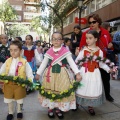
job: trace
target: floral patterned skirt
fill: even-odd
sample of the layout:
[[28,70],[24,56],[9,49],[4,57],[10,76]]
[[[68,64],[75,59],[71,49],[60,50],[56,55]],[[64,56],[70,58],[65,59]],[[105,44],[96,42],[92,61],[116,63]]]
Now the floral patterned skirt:
[[[64,91],[69,89],[71,87],[69,86],[73,84],[73,79],[75,78],[71,77],[71,74],[69,70],[65,67],[61,67],[61,72],[59,73],[52,73],[52,70],[50,70],[50,82],[49,82],[45,79],[47,78],[46,76],[48,69],[46,69],[43,75],[42,85],[45,89],[46,92],[49,92],[59,94]],[[73,94],[68,97],[66,97],[60,100],[53,101],[44,97],[41,95],[39,95],[39,99],[40,103],[43,107],[49,107],[51,109],[55,108],[59,108],[62,111],[67,111],[71,109],[75,109],[76,108],[76,104],[75,93]]]

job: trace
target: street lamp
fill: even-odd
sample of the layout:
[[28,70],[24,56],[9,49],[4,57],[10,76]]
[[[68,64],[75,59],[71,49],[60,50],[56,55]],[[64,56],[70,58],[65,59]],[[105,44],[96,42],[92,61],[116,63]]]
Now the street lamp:
[[81,15],[83,4],[83,0],[77,0],[78,2],[79,14],[79,25],[81,28]]

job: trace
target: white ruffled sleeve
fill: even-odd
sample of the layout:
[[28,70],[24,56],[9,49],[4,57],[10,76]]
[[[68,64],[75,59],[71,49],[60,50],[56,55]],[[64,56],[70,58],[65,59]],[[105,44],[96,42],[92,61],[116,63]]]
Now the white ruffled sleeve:
[[75,62],[77,63],[79,59],[82,59],[84,55],[83,56],[84,50],[82,50],[84,49],[80,50],[79,54],[76,59]]
[[37,49],[34,50],[35,56],[35,57],[37,60],[38,62],[39,60],[39,64],[41,62],[39,54],[37,50]]
[[26,64],[26,74],[27,78],[29,78],[33,80],[34,78],[32,70],[28,62]]
[[6,63],[5,63],[1,66],[0,70],[0,74],[5,73]]
[[[99,67],[103,69],[108,73],[109,73],[110,67],[104,63],[103,62],[99,62]],[[103,53],[100,49],[99,55],[102,59],[103,57]]]
[[46,67],[49,61],[49,59],[45,56],[40,66],[37,71],[37,74],[40,75],[42,74]]
[[80,72],[78,68],[77,67],[77,66],[72,58],[71,54],[66,57],[66,58],[71,68],[75,74],[76,74]]

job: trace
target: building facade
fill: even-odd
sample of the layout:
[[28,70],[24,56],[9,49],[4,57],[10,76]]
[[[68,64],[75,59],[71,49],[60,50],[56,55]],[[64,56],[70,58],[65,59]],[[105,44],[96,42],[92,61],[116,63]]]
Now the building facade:
[[[3,34],[4,34],[4,25],[2,21],[0,19],[0,35]],[[3,2],[3,0],[0,0],[0,8],[2,6]]]
[[30,22],[32,19],[33,18],[37,16],[40,16],[40,7],[38,5],[40,2],[40,0],[8,0],[11,5],[16,11],[18,15],[18,20],[16,21],[21,22]]
[[[84,10],[82,11],[81,16],[82,18],[86,18],[87,20],[87,18],[91,13],[95,13],[99,14],[100,18],[101,16],[102,21],[105,21],[112,22],[120,19],[120,6],[119,8],[120,4],[120,0],[84,0],[83,5],[84,6],[86,6]],[[68,35],[68,37],[71,33],[72,31],[73,33],[73,27],[78,23],[75,23],[75,17],[78,17],[79,15],[79,9],[76,8],[71,11],[73,12],[70,12],[67,16],[66,23],[65,21],[64,28],[64,35]],[[88,24],[81,24],[81,28],[84,29],[88,27]]]

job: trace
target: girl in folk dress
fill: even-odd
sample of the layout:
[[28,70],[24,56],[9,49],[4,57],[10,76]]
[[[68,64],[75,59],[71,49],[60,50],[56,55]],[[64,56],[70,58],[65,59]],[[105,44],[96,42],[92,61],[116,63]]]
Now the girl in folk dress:
[[25,57],[29,63],[34,73],[36,70],[36,64],[35,57],[39,62],[39,54],[36,48],[36,46],[32,45],[33,41],[33,37],[31,35],[27,35],[26,37],[25,46],[23,46],[23,56],[25,56]]
[[[6,73],[4,74],[12,76],[18,76],[23,78],[26,79],[26,77],[33,79],[35,77],[32,74],[32,70],[29,64],[25,59],[21,57],[22,47],[22,46],[21,42],[17,41],[13,41],[12,43],[11,41],[10,47],[10,51],[11,57],[7,59],[5,63],[2,66],[0,70],[0,74]],[[7,119],[5,120],[13,120],[14,109],[14,105],[13,101],[16,101],[17,103],[17,119],[22,120],[23,116],[22,110],[23,104],[23,99],[26,95],[26,91],[25,87],[20,86],[17,84],[11,81],[8,81],[10,82],[4,84],[3,90],[4,94],[4,102],[8,104],[8,112]]]
[[[66,48],[62,46],[63,42],[63,37],[61,33],[57,32],[54,32],[52,36],[52,41],[53,47],[52,47],[48,50],[44,56],[44,59],[42,63],[37,72],[36,79],[39,79],[43,71],[44,71],[42,85],[45,89],[45,91],[49,91],[53,93],[57,93],[59,94],[63,91],[69,89],[69,86],[73,83],[74,77],[71,78],[67,68],[66,66],[68,63],[74,72],[76,76],[76,80],[79,81],[81,80],[81,75],[80,77],[79,71],[71,56],[71,55],[70,51],[66,49]],[[69,97],[64,98],[60,101],[57,100],[53,101],[53,102],[46,98],[40,95],[39,98],[39,100],[42,106],[45,107],[49,108],[48,111],[48,116],[51,118],[55,117],[53,111],[55,107],[56,109],[56,111],[55,112],[59,119],[63,118],[63,115],[61,111],[67,111],[71,109],[76,109],[76,104],[75,93],[74,95],[70,95]],[[48,68],[46,68],[46,67],[49,62],[50,64]]]
[[[78,88],[76,92],[77,100],[77,104],[83,105],[84,106],[88,106],[88,110],[91,115],[95,115],[95,112],[93,108],[94,107],[102,104],[104,99],[103,98],[103,92],[101,76],[99,69],[99,67],[103,69],[108,72],[108,73],[112,71],[105,63],[99,62],[99,63],[95,61],[89,61],[84,63],[83,64],[80,70],[80,71],[82,78],[81,83],[84,85],[80,87],[82,88]],[[86,35],[86,40],[87,46],[82,49],[79,54],[75,61],[77,63],[79,59],[83,58],[89,55],[94,56],[92,55],[103,57],[103,53],[100,48],[96,46],[96,41],[98,40],[99,36],[99,34],[94,30],[90,30]]]
[[[33,37],[31,35],[27,35],[25,39],[27,39],[25,41],[25,45],[23,47],[23,51],[22,55],[26,58],[27,61],[30,65],[32,69],[34,77],[35,75],[37,70],[36,63],[36,59],[40,64],[39,54],[36,48],[37,47],[33,45]],[[32,91],[28,86],[27,89],[27,94],[31,93]],[[34,78],[33,82],[36,82]]]

